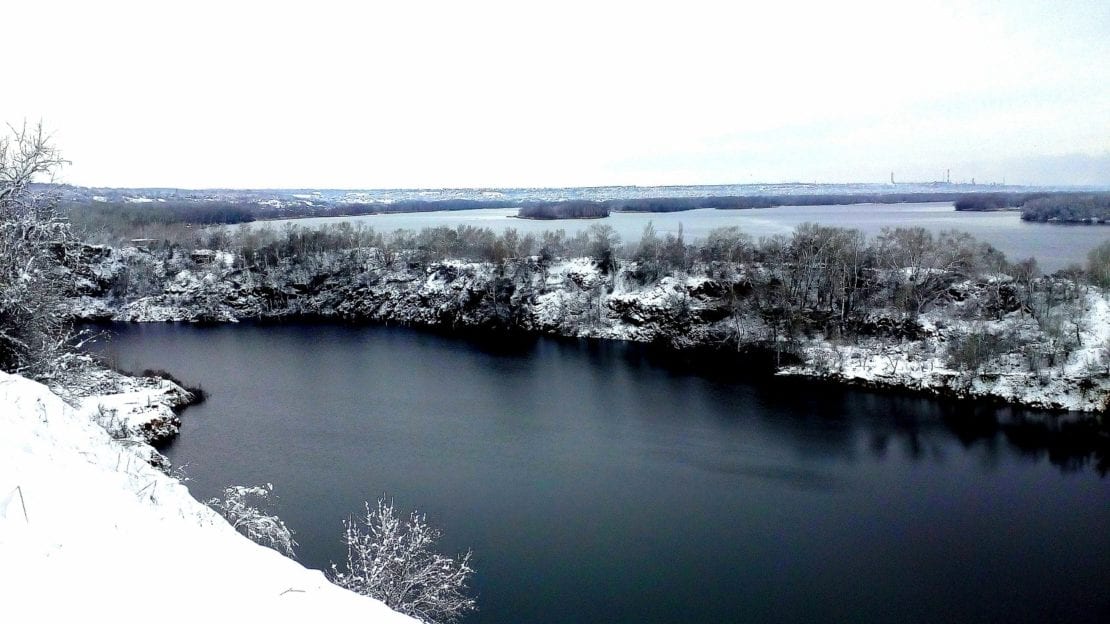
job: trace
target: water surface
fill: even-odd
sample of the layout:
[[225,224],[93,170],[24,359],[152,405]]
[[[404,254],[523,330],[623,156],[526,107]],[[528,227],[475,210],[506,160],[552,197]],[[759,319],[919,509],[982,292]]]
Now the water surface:
[[1088,251],[1110,237],[1110,227],[1033,223],[1022,221],[1019,212],[957,212],[950,203],[861,204],[840,206],[785,206],[762,209],[728,210],[704,209],[670,213],[614,213],[603,219],[542,221],[516,218],[517,209],[485,209],[301,219],[255,222],[246,227],[280,227],[287,223],[308,227],[343,221],[362,223],[382,231],[440,226],[466,225],[489,228],[499,231],[512,227],[526,233],[562,229],[571,234],[597,223],[609,224],[620,234],[624,242],[637,242],[649,220],[659,233],[677,233],[680,225],[688,241],[704,238],[715,227],[737,226],[755,238],[792,232],[799,223],[814,222],[825,225],[859,229],[870,237],[877,234],[885,227],[924,227],[934,232],[956,229],[966,232],[997,247],[1013,260],[1036,256],[1042,269],[1051,272],[1073,263],[1085,265]]
[[167,452],[191,476],[190,489],[203,499],[228,484],[273,483],[280,498],[277,511],[297,533],[301,561],[316,568],[344,558],[340,520],[385,493],[403,508],[417,507],[444,531],[443,550],[474,549],[475,589],[481,610],[467,622],[499,623],[850,622],[1094,622],[1110,618],[1110,482],[1085,462],[1050,462],[1044,452],[1022,450],[990,425],[993,410],[754,377],[736,362],[692,370],[635,345],[540,339],[506,345],[398,328],[307,325],[202,327],[149,324],[111,326],[117,335],[106,349],[124,368],[165,368],[211,392],[208,402],[187,410],[182,434]]

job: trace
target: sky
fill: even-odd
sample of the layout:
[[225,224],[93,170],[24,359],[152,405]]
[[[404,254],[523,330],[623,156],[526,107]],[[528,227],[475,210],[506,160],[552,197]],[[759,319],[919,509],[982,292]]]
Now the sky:
[[485,2],[328,2],[61,2],[38,0],[4,6],[0,34],[10,68],[0,86],[0,122],[43,121],[69,163],[58,179],[79,185],[262,188],[399,188],[642,185],[778,182],[876,182],[941,180],[949,169],[953,181],[1110,185],[1110,2],[1100,0],[755,2]]

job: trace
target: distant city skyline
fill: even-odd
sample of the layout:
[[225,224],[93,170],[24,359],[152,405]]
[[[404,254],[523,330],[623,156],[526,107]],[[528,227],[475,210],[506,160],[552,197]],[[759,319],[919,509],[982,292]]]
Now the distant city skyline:
[[58,181],[84,186],[204,188],[450,188],[698,185],[795,182],[870,183],[941,180],[949,169],[953,180],[1034,185],[1110,185],[1110,3],[970,0],[910,5],[862,1],[744,6],[734,3],[692,2],[662,7],[620,2],[501,3],[397,3],[352,7],[343,3],[200,2],[167,6],[136,2],[77,3],[45,0],[6,8],[8,47],[29,59],[0,99],[0,122],[43,121],[70,164]]

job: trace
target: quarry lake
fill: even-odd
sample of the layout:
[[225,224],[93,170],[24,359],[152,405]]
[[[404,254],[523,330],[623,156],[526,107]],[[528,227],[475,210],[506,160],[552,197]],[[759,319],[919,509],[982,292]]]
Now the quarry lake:
[[245,227],[280,227],[287,223],[308,227],[347,221],[373,227],[379,231],[465,225],[489,228],[499,232],[512,226],[523,233],[562,229],[571,234],[595,224],[611,225],[626,243],[638,241],[649,220],[659,233],[677,233],[680,223],[688,241],[704,238],[713,228],[735,226],[754,238],[790,233],[801,223],[812,222],[824,225],[859,229],[870,238],[886,227],[923,227],[934,232],[958,229],[998,248],[1012,261],[1035,256],[1042,270],[1050,273],[1073,263],[1086,265],[1087,252],[1110,237],[1110,226],[1045,224],[1022,221],[1018,212],[956,212],[951,203],[925,203],[832,205],[828,206],[783,206],[772,208],[732,210],[703,209],[666,213],[615,212],[603,219],[535,220],[516,218],[517,208],[421,212],[254,222]]
[[194,326],[169,324],[107,325],[112,339],[98,347],[124,369],[162,368],[210,392],[208,401],[185,411],[182,433],[166,452],[191,477],[187,485],[202,500],[230,484],[275,484],[278,514],[296,531],[301,562],[320,569],[345,558],[341,520],[383,494],[403,509],[418,508],[445,533],[440,548],[451,553],[473,549],[478,610],[467,623],[930,622],[1093,622],[1110,620],[1110,482],[1093,463],[1037,448],[1035,441],[994,425],[996,416],[1016,417],[1007,410],[760,377],[736,361],[691,365],[686,358],[631,344],[532,339],[508,343],[398,328],[315,324]]

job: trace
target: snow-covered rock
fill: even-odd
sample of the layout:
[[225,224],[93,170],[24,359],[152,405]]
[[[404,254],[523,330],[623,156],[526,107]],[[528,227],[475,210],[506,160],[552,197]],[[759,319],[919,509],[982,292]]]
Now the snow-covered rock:
[[128,621],[190,622],[213,621],[305,622],[312,621],[415,622],[376,601],[330,585],[321,572],[309,569],[236,533],[220,516],[191,497],[185,486],[149,465],[140,454],[112,439],[106,432],[41,384],[0,372],[0,620],[7,622]]
[[83,374],[83,384],[79,391],[70,393],[71,404],[75,404],[79,412],[97,423],[115,437],[156,444],[169,440],[179,433],[181,422],[176,411],[200,399],[173,381],[159,377],[139,377],[126,375],[107,369],[91,368]]
[[782,368],[777,374],[820,378],[872,387],[897,388],[953,397],[995,400],[1038,408],[1084,412],[1110,412],[1110,303],[1100,292],[1090,292],[1082,300],[1078,342],[1061,365],[1033,370],[1020,352],[1001,353],[973,370],[955,368],[946,354],[947,345],[977,329],[996,334],[1010,333],[1022,337],[1027,346],[1036,344],[1038,330],[1034,320],[1018,311],[974,329],[969,322],[945,317],[938,311],[921,317],[919,324],[926,335],[921,340],[892,342],[877,339],[863,340],[855,344],[837,344],[821,339],[808,340],[802,349],[803,363]]
[[[386,263],[369,251],[331,252],[257,268],[204,249],[196,257],[130,248],[114,253],[97,250],[89,255],[98,275],[125,275],[118,263],[140,268],[131,272],[147,275],[142,288],[118,298],[83,295],[72,299],[72,313],[79,318],[137,321],[233,322],[242,319],[314,318],[544,333],[562,336],[664,343],[678,349],[726,345],[737,351],[788,351],[802,360],[781,373],[969,398],[989,398],[1041,408],[1102,412],[1110,395],[1110,377],[1098,371],[1110,357],[1110,314],[1105,294],[1091,286],[1079,304],[1059,294],[1080,292],[1077,283],[1046,278],[1038,296],[1048,296],[1050,310],[1033,318],[1030,299],[1011,278],[993,274],[956,280],[939,290],[924,314],[911,314],[891,303],[890,292],[838,319],[831,308],[788,310],[765,289],[779,277],[764,264],[705,266],[648,279],[634,262],[623,262],[617,270],[606,272],[591,258],[569,258],[542,263],[539,257],[514,258],[500,263],[458,260],[430,261],[402,253]],[[979,332],[1016,337],[1008,351],[971,371],[952,368],[951,346]],[[1032,349],[1049,353],[1054,365],[1040,369],[1021,359]],[[845,345],[812,335],[850,336]],[[1053,338],[1043,325],[1060,314]],[[1069,327],[1066,345],[1058,332]],[[751,294],[762,283],[763,296]]]

